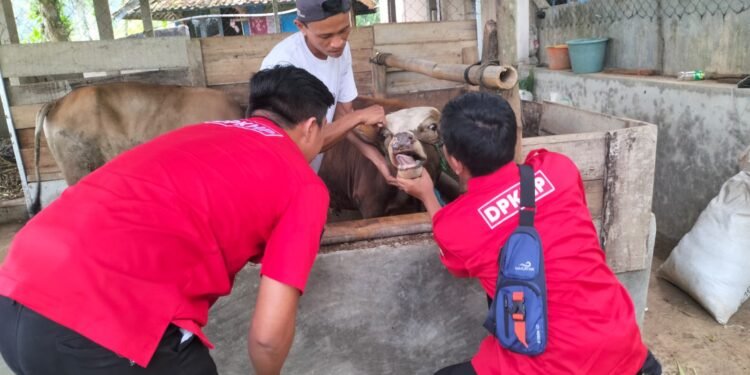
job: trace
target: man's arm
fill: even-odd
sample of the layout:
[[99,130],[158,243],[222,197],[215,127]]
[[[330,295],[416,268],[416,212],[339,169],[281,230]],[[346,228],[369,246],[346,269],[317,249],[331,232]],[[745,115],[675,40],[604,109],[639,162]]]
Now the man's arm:
[[361,110],[355,111],[351,108],[351,103],[337,103],[336,111],[333,122],[323,127],[323,133],[324,142],[322,151],[328,150],[345,136],[348,132],[359,124],[363,124],[373,126],[377,126],[385,122],[385,115],[384,110],[381,106],[375,105]]
[[261,279],[254,313],[252,317],[248,340],[248,352],[257,375],[274,375],[279,374],[290,349],[294,337],[297,306],[300,295],[299,291],[295,288],[279,282],[263,275]]
[[[357,150],[373,163],[389,184],[396,185],[396,179],[392,176],[387,162],[384,157],[376,147],[363,141],[352,132],[347,132],[346,137],[357,149]],[[352,102],[347,103],[337,103],[335,118],[342,118],[354,112]],[[375,106],[373,107],[377,107],[381,108],[383,107]]]

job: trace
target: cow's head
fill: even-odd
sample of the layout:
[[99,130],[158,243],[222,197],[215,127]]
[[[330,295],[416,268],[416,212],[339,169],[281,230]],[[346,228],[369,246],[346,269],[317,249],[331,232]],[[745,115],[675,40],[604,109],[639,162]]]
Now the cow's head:
[[[387,125],[381,131],[382,140],[389,162],[398,169],[398,176],[404,178],[416,178],[421,175],[423,164],[428,161],[428,154],[424,147],[432,147],[440,141],[439,129],[440,113],[435,107],[415,107],[394,112],[386,116]],[[439,163],[439,159],[434,162]]]

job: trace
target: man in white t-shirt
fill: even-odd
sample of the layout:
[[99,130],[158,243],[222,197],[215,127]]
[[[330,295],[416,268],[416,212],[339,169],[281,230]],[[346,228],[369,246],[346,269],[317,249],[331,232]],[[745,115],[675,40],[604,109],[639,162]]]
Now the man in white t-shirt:
[[[262,62],[261,69],[271,68],[277,65],[292,65],[306,70],[322,81],[335,97],[335,105],[329,108],[327,115],[328,125],[323,128],[324,143],[323,152],[345,136],[362,154],[372,161],[388,182],[395,185],[395,178],[391,175],[385,158],[375,147],[362,141],[349,131],[358,125],[379,125],[385,122],[384,109],[380,106],[372,106],[362,110],[354,111],[352,103],[358,94],[353,75],[351,54],[348,38],[352,28],[350,20],[351,0],[297,0],[298,18],[294,21],[300,31],[288,37],[275,46]],[[323,155],[321,152],[311,164],[315,171],[319,170]]]

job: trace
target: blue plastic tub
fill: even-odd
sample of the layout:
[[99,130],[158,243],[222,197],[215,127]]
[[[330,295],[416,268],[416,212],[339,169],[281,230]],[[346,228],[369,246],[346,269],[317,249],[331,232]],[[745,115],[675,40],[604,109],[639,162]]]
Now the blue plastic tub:
[[608,38],[598,38],[596,39],[579,39],[571,40],[567,42],[573,72],[578,73],[592,73],[599,72],[603,70],[604,63]]

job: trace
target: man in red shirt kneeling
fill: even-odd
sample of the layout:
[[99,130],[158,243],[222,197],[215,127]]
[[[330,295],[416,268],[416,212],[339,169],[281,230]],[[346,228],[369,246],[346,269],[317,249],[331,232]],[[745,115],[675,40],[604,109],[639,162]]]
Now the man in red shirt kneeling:
[[[537,356],[519,354],[503,348],[494,335],[487,335],[472,361],[451,366],[438,371],[438,375],[463,374],[578,374],[661,375],[661,367],[642,342],[631,299],[608,266],[587,206],[581,176],[575,164],[564,155],[535,149],[528,156],[525,163],[533,168],[536,205],[534,225],[540,236],[543,249],[547,291],[548,335],[546,351]],[[441,250],[440,257],[446,268],[455,276],[477,278],[488,296],[494,296],[498,274],[498,254],[506,240],[519,224],[519,169],[513,161],[516,136],[515,116],[507,102],[498,96],[482,93],[470,93],[448,102],[442,114],[441,131],[448,163],[468,188],[466,193],[442,209],[433,192],[432,181],[425,172],[416,180],[398,179],[399,187],[421,200],[432,217],[434,237]]]
[[[252,79],[247,120],[217,121],[181,128],[127,151],[66,190],[63,195],[30,221],[17,235],[0,270],[0,353],[15,374],[217,374],[207,348],[213,347],[203,332],[211,305],[220,297],[230,293],[234,278],[247,262],[261,263],[261,278],[248,339],[248,352],[257,374],[278,374],[292,344],[297,306],[318,250],[329,201],[326,187],[308,164],[320,151],[323,140],[321,129],[334,98],[321,81],[300,68],[279,67],[258,72]],[[369,125],[382,121],[382,117],[363,121]]]

